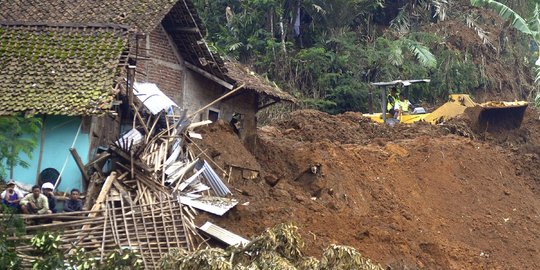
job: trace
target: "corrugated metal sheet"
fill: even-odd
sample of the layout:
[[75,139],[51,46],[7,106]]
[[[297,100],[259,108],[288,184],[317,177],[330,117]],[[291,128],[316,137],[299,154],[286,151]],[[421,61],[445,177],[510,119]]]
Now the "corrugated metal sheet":
[[131,129],[130,131],[123,135],[120,139],[115,142],[115,144],[123,149],[126,149],[132,145],[134,146],[135,145],[141,142],[143,138],[143,135],[136,129]]
[[193,183],[201,173],[202,173],[206,170],[203,166],[203,168],[199,170],[189,178],[180,184],[179,190],[182,191],[187,187]]
[[208,183],[212,188],[217,195],[220,196],[225,196],[232,193],[220,178],[206,161],[204,161],[204,163],[202,167],[204,170],[202,174],[207,179]]
[[197,209],[201,210],[217,215],[221,216],[238,204],[237,200],[218,197],[205,196],[198,198],[193,198],[186,196],[177,196],[180,203],[191,206]]
[[250,241],[240,236],[229,231],[214,224],[210,222],[207,222],[203,225],[199,229],[212,237],[232,246],[239,245],[246,245],[250,243]]
[[172,107],[178,107],[176,103],[167,96],[158,88],[156,84],[152,83],[143,83],[135,82],[133,91],[135,96],[139,99],[152,114],[156,115],[163,110],[168,111]]

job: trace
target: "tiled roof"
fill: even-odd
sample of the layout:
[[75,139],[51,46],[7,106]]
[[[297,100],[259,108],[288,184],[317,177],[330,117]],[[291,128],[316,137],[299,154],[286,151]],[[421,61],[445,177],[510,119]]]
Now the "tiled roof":
[[18,22],[63,23],[75,23],[79,24],[94,23],[111,23],[129,26],[129,27],[138,32],[148,33],[154,29],[177,1],[178,0],[0,0],[0,21]]
[[227,69],[227,75],[231,78],[236,81],[236,84],[244,84],[244,88],[249,89],[258,93],[258,94],[267,96],[275,100],[282,101],[286,101],[296,103],[297,101],[294,97],[287,93],[281,90],[278,86],[266,79],[252,71],[248,67],[243,65],[236,61],[232,60],[225,60],[225,66]]
[[110,107],[113,96],[112,92],[119,68],[125,61],[123,53],[127,46],[127,30],[119,27],[105,26],[29,25],[0,23],[0,115],[7,115],[21,112],[41,114],[84,115],[101,114]]
[[162,24],[173,40],[180,52],[184,60],[223,80],[230,81],[226,76],[226,69],[223,61],[219,55],[211,52],[205,40],[206,30],[201,19],[198,15],[192,0],[179,0],[172,8],[168,14],[162,19]]

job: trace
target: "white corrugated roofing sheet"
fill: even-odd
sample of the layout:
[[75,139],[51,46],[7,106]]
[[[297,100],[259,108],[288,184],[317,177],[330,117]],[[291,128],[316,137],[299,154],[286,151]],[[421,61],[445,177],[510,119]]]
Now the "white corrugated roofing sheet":
[[199,228],[202,232],[203,231],[209,235],[223,242],[232,246],[239,245],[245,245],[250,243],[250,241],[238,235],[233,233],[210,222],[206,222],[204,225]]
[[142,141],[143,139],[143,135],[136,129],[131,129],[130,131],[123,135],[120,139],[115,142],[115,144],[124,149],[126,149],[132,145],[136,145]]
[[156,84],[152,83],[143,83],[135,82],[133,91],[135,96],[139,99],[152,114],[156,115],[163,110],[168,111],[172,106],[178,107],[176,103],[173,101],[160,90]]
[[238,203],[236,200],[232,199],[217,197],[204,196],[199,198],[192,198],[185,196],[177,196],[181,204],[188,205],[200,210],[201,210],[217,215],[221,216],[227,212],[232,208]]

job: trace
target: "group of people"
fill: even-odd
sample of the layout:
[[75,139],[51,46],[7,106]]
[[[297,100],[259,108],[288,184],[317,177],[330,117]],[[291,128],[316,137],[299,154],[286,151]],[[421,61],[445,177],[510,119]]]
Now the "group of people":
[[[13,210],[15,213],[32,214],[46,214],[57,213],[57,200],[53,192],[54,188],[53,184],[48,182],[44,183],[41,187],[37,185],[33,186],[31,192],[25,195],[16,185],[15,180],[10,180],[7,184],[6,188],[0,195],[2,199],[2,203]],[[79,198],[80,192],[78,189],[71,190],[69,199],[64,202],[63,212],[69,212],[82,211],[82,202]]]
[[394,118],[399,120],[403,114],[408,114],[415,107],[411,103],[406,97],[404,93],[399,93],[396,87],[392,87],[390,92],[387,98],[387,110]]

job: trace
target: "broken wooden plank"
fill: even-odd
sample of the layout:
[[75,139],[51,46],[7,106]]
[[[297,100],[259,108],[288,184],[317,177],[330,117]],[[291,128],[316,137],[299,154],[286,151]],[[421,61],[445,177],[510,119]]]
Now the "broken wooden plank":
[[90,179],[86,170],[86,168],[83,163],[76,149],[74,148],[70,148],[69,150],[71,153],[81,173],[84,180],[83,188],[86,189],[89,183]]
[[[102,188],[97,198],[92,207],[91,211],[96,211],[100,209],[101,208],[101,204],[104,203],[109,191],[113,184],[113,183],[116,179],[116,172],[113,171],[107,178],[104,183]],[[95,217],[97,213],[91,213],[87,216],[91,217]]]

